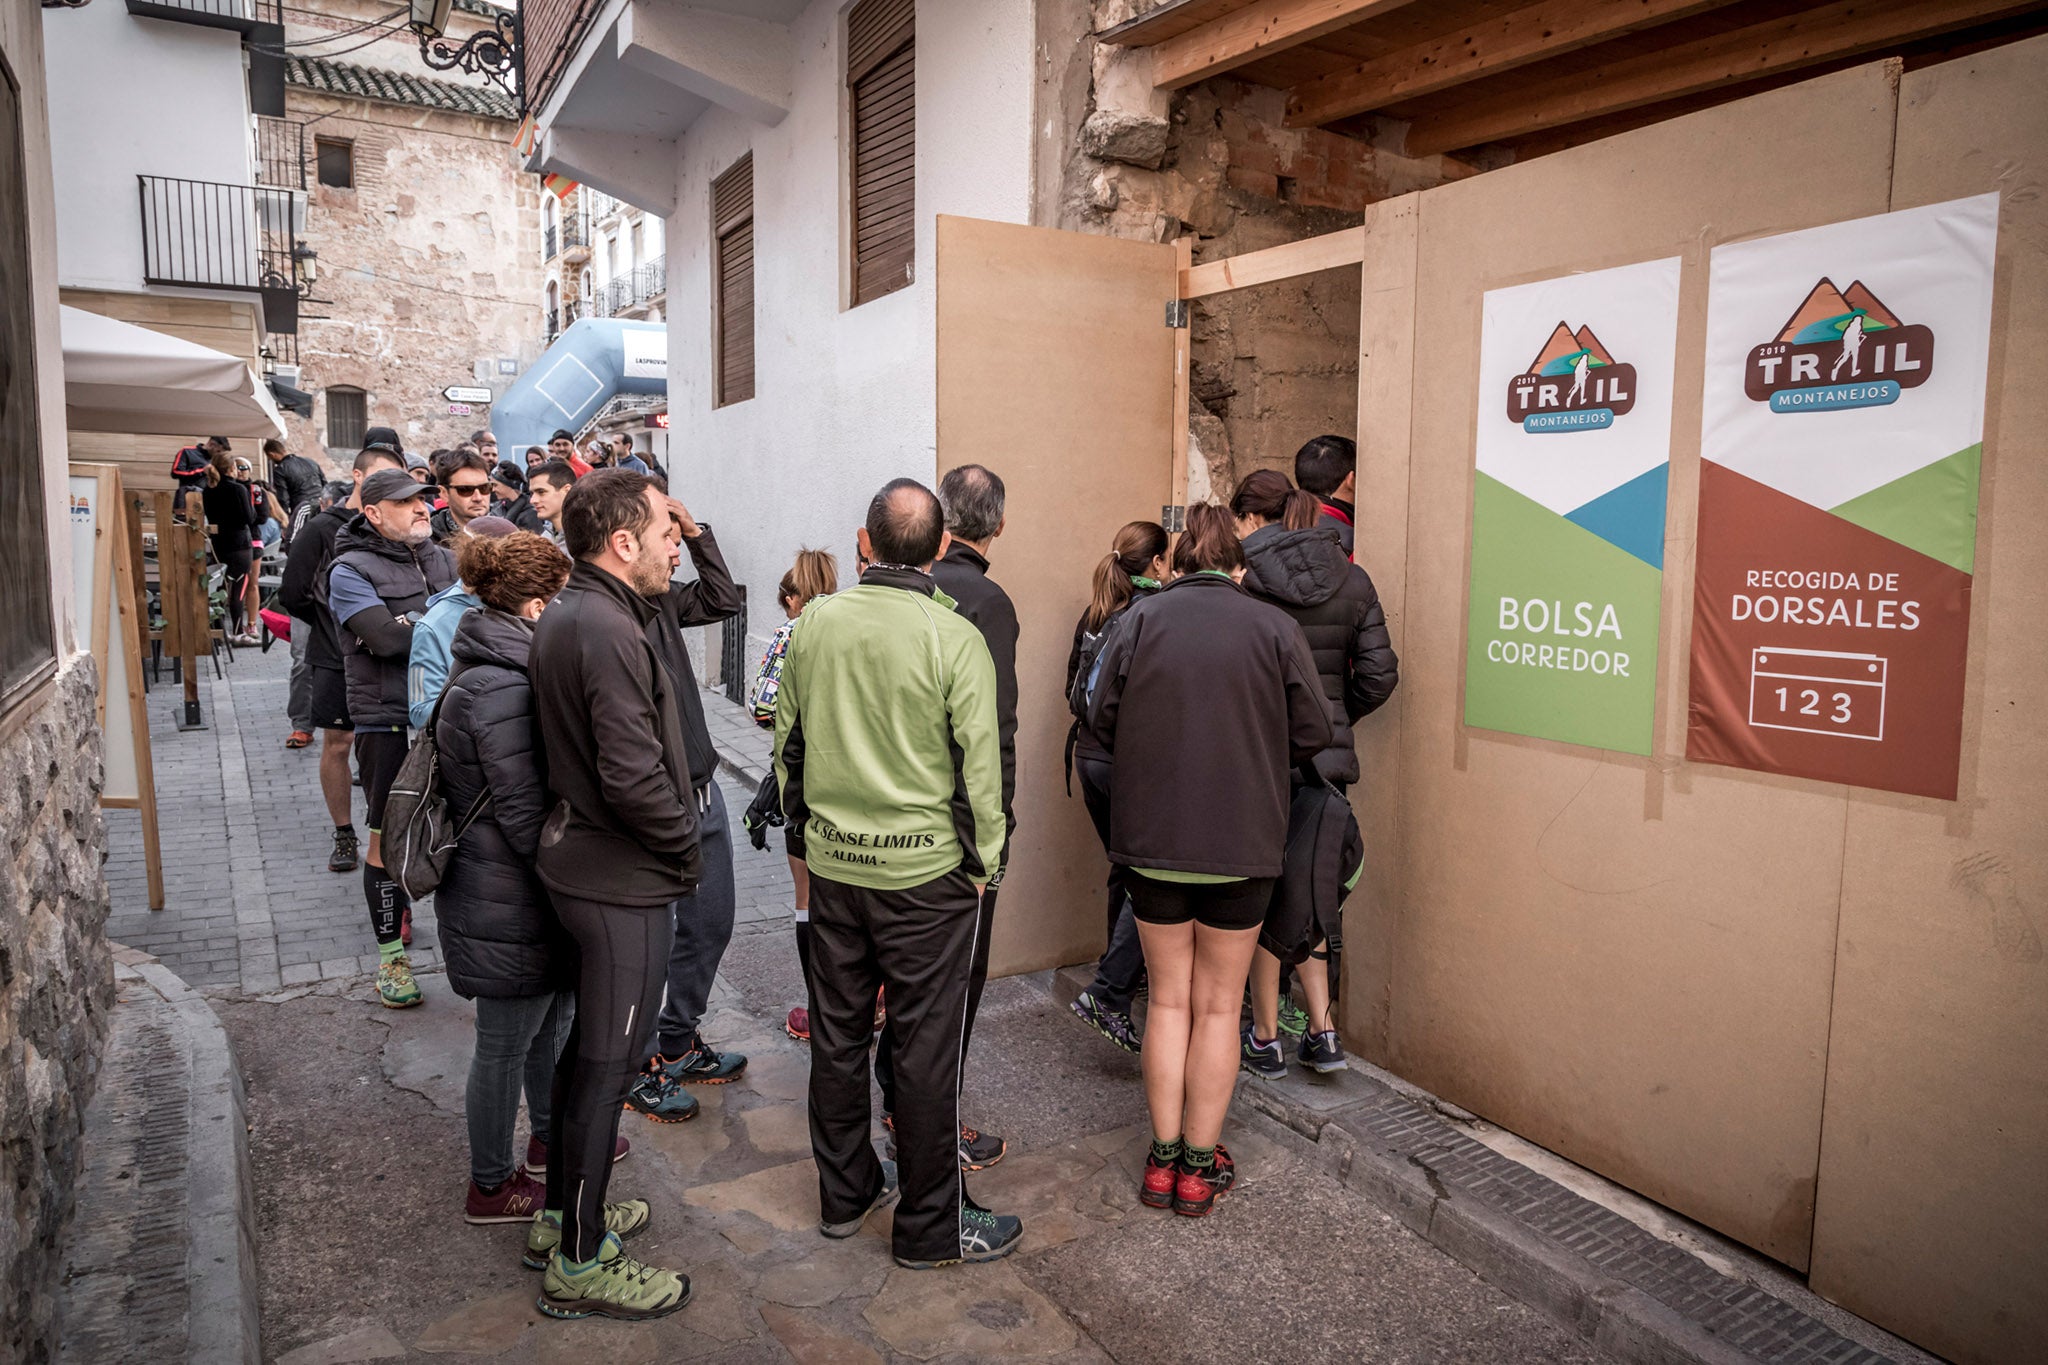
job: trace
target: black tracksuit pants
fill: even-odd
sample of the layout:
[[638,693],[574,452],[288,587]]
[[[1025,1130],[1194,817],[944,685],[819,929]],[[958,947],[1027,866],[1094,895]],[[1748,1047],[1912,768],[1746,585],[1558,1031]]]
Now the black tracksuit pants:
[[[961,1049],[963,1068],[988,975],[993,916],[998,892],[998,888],[988,887],[981,891],[973,958],[970,967],[966,1010]],[[874,1057],[875,1076],[883,1097],[885,1112],[894,1113],[896,1106],[896,1073],[893,1043],[886,1029],[876,1045]]]
[[673,925],[669,906],[621,907],[553,894],[554,912],[575,941],[578,950],[577,999],[574,1021],[557,1063],[552,1090],[553,1131],[546,1176],[546,1208],[563,1211],[562,1256],[575,1263],[597,1256],[605,1231],[603,1209],[623,1106],[629,1086],[648,1053],[661,1003]]
[[900,1099],[894,1112],[901,1198],[894,1216],[893,1251],[907,1260],[957,1260],[962,1183],[958,1163],[958,1096],[971,971],[980,924],[975,887],[962,869],[904,891],[876,891],[830,880],[813,870],[811,884],[809,1001],[811,1028],[810,1124],[824,1221],[850,1221],[872,1202],[884,1179],[870,1133],[869,1053],[876,988],[887,986],[887,1036],[892,1044]]

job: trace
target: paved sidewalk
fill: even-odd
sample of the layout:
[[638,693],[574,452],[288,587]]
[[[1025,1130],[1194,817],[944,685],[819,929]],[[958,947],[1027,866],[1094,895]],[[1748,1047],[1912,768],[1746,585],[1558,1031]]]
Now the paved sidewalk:
[[[241,649],[220,680],[202,660],[201,702],[208,729],[181,733],[175,726],[182,693],[167,669],[148,695],[167,883],[165,910],[148,910],[139,812],[109,810],[110,938],[153,955],[193,986],[231,994],[259,995],[283,988],[366,976],[378,965],[359,873],[335,874],[325,870],[333,836],[318,783],[318,744],[296,751],[283,748],[289,653],[280,643],[267,653]],[[738,895],[737,932],[787,924],[793,902],[790,876],[778,836],[763,855],[752,850],[738,822],[754,791],[727,770],[719,779],[732,825]],[[754,729],[721,693],[704,693],[723,744],[754,739],[765,771],[768,734]],[[432,898],[415,905],[412,957],[416,970],[431,971],[441,965]],[[353,817],[359,832],[365,827],[361,791],[352,789]]]

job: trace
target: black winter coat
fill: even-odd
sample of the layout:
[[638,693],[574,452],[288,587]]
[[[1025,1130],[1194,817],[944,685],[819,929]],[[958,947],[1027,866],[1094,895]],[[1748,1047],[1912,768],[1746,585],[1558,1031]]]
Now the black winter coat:
[[1127,866],[1250,878],[1278,877],[1282,869],[1292,769],[1330,745],[1330,724],[1306,641],[1285,613],[1251,596],[1227,577],[1202,572],[1183,577],[1132,607],[1103,652],[1089,719],[1094,739],[1111,757],[1110,861]]
[[1248,565],[1243,588],[1294,617],[1308,641],[1331,716],[1333,740],[1316,758],[1316,767],[1327,781],[1347,786],[1360,780],[1361,773],[1351,726],[1384,703],[1398,684],[1398,664],[1374,585],[1364,569],[1351,562],[1335,536],[1326,528],[1294,531],[1270,524],[1246,537],[1243,543]]
[[542,994],[567,985],[572,954],[533,864],[548,804],[528,667],[533,630],[531,622],[486,608],[466,612],[451,645],[451,676],[442,698],[436,728],[442,789],[452,820],[461,821],[487,791],[489,796],[461,838],[434,899],[451,984],[463,997],[516,997]]
[[340,670],[343,666],[338,626],[324,603],[326,577],[333,558],[336,537],[354,514],[345,504],[340,503],[313,513],[301,526],[288,551],[278,601],[292,617],[312,623],[315,628],[306,653],[311,666]]
[[1019,625],[1015,607],[1005,591],[988,576],[988,559],[972,547],[956,539],[944,558],[933,564],[931,574],[938,587],[955,600],[957,614],[976,626],[987,644],[995,665],[997,718],[1002,777],[1002,802],[1008,830],[1014,835],[1016,821],[1014,811],[1017,715],[1019,688],[1016,665]]

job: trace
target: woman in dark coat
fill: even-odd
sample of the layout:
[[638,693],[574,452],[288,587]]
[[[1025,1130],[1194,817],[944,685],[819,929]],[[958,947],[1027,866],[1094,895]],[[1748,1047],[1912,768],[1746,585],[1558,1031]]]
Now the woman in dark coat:
[[[1314,495],[1292,486],[1283,473],[1265,469],[1243,479],[1231,502],[1247,561],[1244,589],[1283,610],[1299,624],[1311,650],[1332,723],[1332,743],[1315,757],[1315,767],[1325,780],[1342,791],[1361,778],[1351,726],[1386,702],[1398,682],[1398,664],[1374,585],[1364,569],[1351,561],[1334,531],[1316,524],[1321,511]],[[1243,1066],[1270,1079],[1286,1073],[1279,1037],[1280,962],[1261,947],[1255,957],[1251,974],[1253,1020],[1242,1041]],[[1324,1074],[1347,1066],[1332,1018],[1328,941],[1318,941],[1299,969],[1309,1017],[1298,1050],[1303,1063]]]
[[1292,768],[1329,746],[1330,720],[1305,640],[1292,619],[1239,586],[1245,560],[1229,512],[1210,503],[1188,508],[1186,531],[1173,549],[1174,583],[1132,606],[1105,646],[1089,712],[1092,737],[1111,758],[1109,859],[1125,867],[1151,988],[1142,1064],[1154,1139],[1140,1192],[1143,1203],[1201,1217],[1233,1182],[1232,1162],[1218,1141],[1239,1063],[1238,1017],[1251,958],[1283,862]]
[[451,674],[440,700],[435,724],[442,790],[451,820],[463,831],[435,899],[449,981],[459,994],[476,999],[476,1040],[466,1095],[472,1173],[465,1214],[471,1223],[530,1222],[544,1204],[545,1189],[513,1155],[513,1134],[523,1078],[532,1132],[529,1154],[544,1153],[550,1138],[551,1089],[556,1060],[573,1012],[571,953],[533,864],[548,803],[528,670],[533,623],[570,574],[570,560],[542,536],[521,532],[498,538],[464,537],[457,566],[463,583],[485,604],[464,615],[451,646]]
[[245,646],[258,644],[257,638],[245,630],[247,580],[252,568],[256,530],[261,521],[255,492],[249,480],[238,476],[234,460],[226,449],[215,452],[205,471],[202,498],[205,522],[213,528],[210,538],[214,553],[225,568],[224,585],[232,644]]

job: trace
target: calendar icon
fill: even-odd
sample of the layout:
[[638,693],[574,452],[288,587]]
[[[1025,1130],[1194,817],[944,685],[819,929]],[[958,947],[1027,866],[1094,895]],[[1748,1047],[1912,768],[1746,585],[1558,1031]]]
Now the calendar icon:
[[1764,647],[1753,650],[1748,721],[1752,727],[1800,731],[1870,741],[1883,740],[1888,666],[1887,658],[1869,654]]

